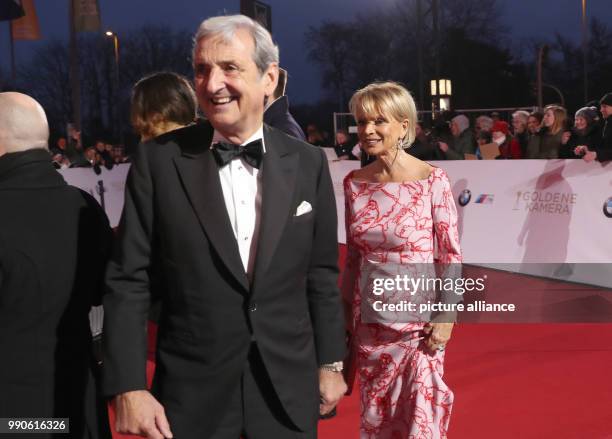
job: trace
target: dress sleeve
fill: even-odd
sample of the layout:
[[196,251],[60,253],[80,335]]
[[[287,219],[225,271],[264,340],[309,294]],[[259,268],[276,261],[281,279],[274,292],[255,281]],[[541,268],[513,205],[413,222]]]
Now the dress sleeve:
[[449,181],[445,172],[439,171],[435,177],[432,186],[432,215],[434,231],[434,261],[441,264],[462,263],[462,258],[459,239],[457,210],[454,201]]
[[353,309],[355,296],[355,289],[360,263],[360,255],[350,232],[350,226],[352,219],[352,205],[350,181],[351,173],[345,177],[343,185],[344,189],[345,221],[346,240],[347,254],[344,267],[341,284],[341,289],[345,313],[346,328],[351,332],[354,328],[355,323],[355,313]]

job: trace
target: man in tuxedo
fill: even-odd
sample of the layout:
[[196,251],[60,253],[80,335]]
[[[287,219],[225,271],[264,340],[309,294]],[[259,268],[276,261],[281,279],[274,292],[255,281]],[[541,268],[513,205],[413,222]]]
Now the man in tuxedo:
[[[138,147],[128,178],[119,241],[107,273],[107,294],[105,298],[105,391],[115,397],[118,430],[155,438],[315,438],[318,414],[330,412],[347,389],[341,374],[344,346],[343,317],[337,285],[337,248],[335,200],[324,152],[263,124],[264,104],[276,88],[278,73],[278,49],[265,29],[244,15],[205,19],[196,33],[193,57],[197,98],[208,121],[163,135]],[[146,319],[151,294],[150,279],[153,275],[163,283],[155,285],[163,303],[158,332],[157,363],[151,394],[145,389]]]

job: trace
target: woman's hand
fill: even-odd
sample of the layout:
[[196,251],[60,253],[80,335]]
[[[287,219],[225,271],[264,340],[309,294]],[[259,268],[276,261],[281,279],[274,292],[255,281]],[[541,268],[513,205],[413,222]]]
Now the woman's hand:
[[574,148],[574,154],[577,156],[581,156],[588,152],[589,152],[588,147],[585,145],[579,145]]
[[569,131],[564,131],[561,138],[561,142],[564,146],[568,142],[571,136],[571,132]]
[[443,350],[443,349],[451,336],[452,330],[454,326],[454,323],[440,323],[430,322],[425,325],[423,331],[425,334],[425,343],[431,351],[439,350]]

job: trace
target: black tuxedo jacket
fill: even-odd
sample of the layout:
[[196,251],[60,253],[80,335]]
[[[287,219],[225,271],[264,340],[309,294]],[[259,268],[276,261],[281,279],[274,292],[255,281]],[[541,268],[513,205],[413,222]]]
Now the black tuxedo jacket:
[[[344,352],[343,317],[337,285],[337,220],[333,190],[326,160],[322,151],[264,125],[265,152],[262,168],[262,211],[253,282],[249,283],[242,264],[223,198],[218,169],[210,147],[213,128],[206,122],[169,133],[139,146],[127,180],[125,204],[116,248],[107,273],[107,293],[105,297],[105,392],[110,395],[145,388],[146,335],[145,328],[151,293],[150,278],[160,279],[163,308],[158,333],[157,364],[152,391],[165,407],[175,437],[208,437],[214,430],[232,389],[239,384],[250,344],[255,339],[277,394],[293,422],[301,429],[311,428],[318,415],[318,365],[343,359]],[[295,217],[297,208],[304,200],[311,204],[313,211]]]

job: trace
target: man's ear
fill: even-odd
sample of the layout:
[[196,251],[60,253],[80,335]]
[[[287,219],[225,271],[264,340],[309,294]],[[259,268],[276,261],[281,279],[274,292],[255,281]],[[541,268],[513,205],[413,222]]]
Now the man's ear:
[[272,96],[277,86],[279,77],[279,70],[278,63],[271,63],[264,74],[262,79],[265,85],[265,93],[266,97]]

